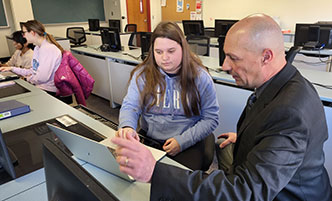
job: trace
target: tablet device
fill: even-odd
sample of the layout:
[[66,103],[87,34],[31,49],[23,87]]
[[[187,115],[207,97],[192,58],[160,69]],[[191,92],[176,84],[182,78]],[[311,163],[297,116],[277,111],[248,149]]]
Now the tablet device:
[[[135,181],[132,177],[124,173],[119,170],[119,165],[116,160],[116,155],[115,153],[116,145],[113,144],[109,138],[104,139],[103,141],[97,142],[64,129],[58,127],[51,124],[46,124],[57,136],[66,146],[73,154],[76,157],[115,175],[128,181]],[[166,153],[166,152],[149,147],[148,147],[157,161],[161,159]]]

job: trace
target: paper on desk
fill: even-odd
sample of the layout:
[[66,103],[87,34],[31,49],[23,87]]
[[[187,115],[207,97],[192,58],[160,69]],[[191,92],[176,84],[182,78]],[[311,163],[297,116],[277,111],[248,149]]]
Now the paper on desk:
[[11,86],[16,84],[15,83],[14,81],[4,81],[6,82],[1,82],[0,84],[0,88]]
[[[163,158],[166,154],[166,152],[144,145],[145,146],[150,150],[152,154],[156,161],[158,161]],[[108,138],[100,142],[102,144],[110,148],[115,149],[117,148],[117,145],[113,144],[115,143],[112,143],[110,138]]]

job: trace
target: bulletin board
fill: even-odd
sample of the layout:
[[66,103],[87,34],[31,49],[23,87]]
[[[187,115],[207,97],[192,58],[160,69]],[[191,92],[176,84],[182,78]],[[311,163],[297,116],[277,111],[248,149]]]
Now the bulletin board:
[[[177,12],[177,0],[166,0],[166,6],[162,6],[162,21],[175,21],[190,20],[190,12],[192,11],[196,11],[195,7],[196,1],[197,0],[181,0],[185,2],[183,2],[183,12]],[[189,11],[187,8],[187,4],[189,4]]]

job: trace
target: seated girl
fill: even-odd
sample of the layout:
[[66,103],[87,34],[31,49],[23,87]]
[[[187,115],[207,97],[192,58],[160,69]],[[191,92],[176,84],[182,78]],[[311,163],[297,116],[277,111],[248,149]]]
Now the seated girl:
[[141,117],[140,125],[143,133],[148,137],[160,143],[160,148],[167,152],[168,156],[193,169],[200,168],[195,163],[204,160],[203,149],[203,140],[214,131],[218,124],[218,118],[219,106],[217,101],[215,87],[212,79],[198,57],[194,53],[190,51],[189,46],[181,29],[175,23],[169,22],[161,22],[154,31],[151,37],[151,46],[147,58],[132,71],[129,86],[120,111],[119,124],[120,129],[116,134],[123,137],[129,134],[134,134],[137,140],[139,138],[136,132],[138,120]]
[[2,66],[10,66],[24,68],[31,68],[33,53],[33,45],[27,43],[27,41],[23,36],[23,32],[21,31],[17,31],[11,34],[11,36],[7,38],[13,41],[13,44],[16,50],[8,62],[4,64],[0,64],[0,68]]
[[51,95],[55,96],[57,89],[54,83],[54,75],[61,62],[63,49],[55,40],[50,34],[46,33],[45,28],[39,21],[35,20],[31,20],[22,24],[22,29],[23,35],[26,39],[28,43],[32,43],[36,46],[34,49],[32,64],[32,68],[28,69],[24,69],[16,67],[0,67],[0,71],[11,71],[22,76],[26,77],[27,81],[44,90]]

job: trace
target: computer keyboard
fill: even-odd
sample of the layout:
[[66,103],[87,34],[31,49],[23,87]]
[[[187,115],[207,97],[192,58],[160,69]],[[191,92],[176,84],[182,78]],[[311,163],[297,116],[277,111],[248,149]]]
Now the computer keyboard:
[[76,106],[75,107],[75,108],[91,117],[92,118],[98,121],[111,128],[115,130],[118,130],[118,125],[114,122],[100,115],[88,108],[84,106],[80,105]]
[[38,136],[44,135],[51,132],[47,126],[46,123],[42,123],[44,124],[41,124],[37,126],[33,127],[33,129]]

